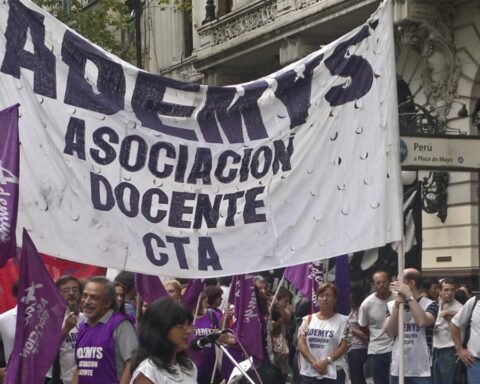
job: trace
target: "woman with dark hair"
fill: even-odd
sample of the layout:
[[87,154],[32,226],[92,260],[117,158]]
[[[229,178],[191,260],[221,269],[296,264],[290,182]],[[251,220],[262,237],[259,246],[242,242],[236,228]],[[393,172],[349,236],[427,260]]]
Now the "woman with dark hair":
[[193,317],[189,309],[183,304],[170,298],[162,298],[150,303],[143,316],[139,328],[139,348],[134,363],[134,370],[130,384],[169,384],[174,383],[197,384],[197,369],[195,365],[186,353],[189,344],[189,336],[193,331]]
[[116,298],[118,309],[121,313],[126,314],[125,307],[126,291],[125,286],[121,283],[117,281],[114,282],[114,283]]
[[274,304],[271,309],[270,319],[271,321],[270,337],[271,336],[272,348],[275,364],[282,370],[285,380],[290,372],[289,359],[289,341],[287,338],[287,331],[290,325],[292,314],[291,304],[292,296],[291,292],[286,287],[280,287],[277,292]]
[[347,355],[348,365],[352,384],[366,384],[364,372],[364,366],[367,359],[368,341],[369,337],[360,328],[358,322],[358,315],[360,306],[366,296],[363,287],[359,285],[352,285],[350,293],[350,301],[351,311],[348,318],[348,331],[351,337],[349,344]]
[[[205,292],[201,292],[199,300],[200,303],[194,320],[194,335],[191,340],[204,337],[220,330],[221,326],[221,318],[220,314],[209,307],[209,298]],[[199,384],[210,384],[213,372],[216,358],[214,345],[208,344],[200,352],[190,348],[189,353],[198,368],[198,375],[197,380]],[[218,383],[220,380],[220,375],[218,371],[216,371],[214,383]],[[224,341],[224,335],[221,335],[219,340]]]
[[345,379],[345,375],[340,366],[343,364],[339,361],[348,349],[347,317],[336,312],[336,306],[338,295],[337,287],[333,284],[329,283],[325,283],[318,288],[317,293],[317,303],[319,311],[315,313],[304,317],[298,332],[298,349],[300,353],[300,366],[301,384],[329,384],[344,383]]

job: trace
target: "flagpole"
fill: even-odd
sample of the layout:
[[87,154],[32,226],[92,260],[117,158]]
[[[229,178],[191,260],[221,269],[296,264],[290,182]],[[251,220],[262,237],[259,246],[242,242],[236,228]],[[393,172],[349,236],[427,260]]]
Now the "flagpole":
[[269,313],[270,313],[272,309],[276,299],[277,298],[280,287],[282,286],[285,279],[285,278],[286,277],[282,276],[281,280],[280,280],[276,290],[269,307]]

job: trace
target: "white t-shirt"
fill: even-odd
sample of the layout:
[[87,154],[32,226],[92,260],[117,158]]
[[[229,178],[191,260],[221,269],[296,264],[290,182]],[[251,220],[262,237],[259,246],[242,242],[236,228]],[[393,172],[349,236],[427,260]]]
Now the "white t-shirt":
[[368,354],[381,354],[391,352],[393,347],[393,339],[384,330],[384,325],[386,317],[387,303],[395,299],[394,293],[391,293],[390,297],[385,300],[379,299],[374,292],[366,298],[362,303],[359,309],[359,317],[358,324],[362,327],[368,327],[370,334],[370,338],[368,346]]
[[[405,377],[431,377],[430,364],[430,355],[426,337],[426,329],[417,325],[410,310],[406,304],[404,315],[404,368]],[[400,346],[399,339],[395,338],[392,354],[391,367],[391,375],[398,376],[399,366]],[[434,305],[437,310],[437,304],[431,300],[423,296],[419,299],[418,303],[425,312],[429,306]],[[394,301],[388,303],[388,312],[392,312]]]
[[[309,324],[309,316],[305,316],[299,328],[299,337],[305,334],[307,347],[317,361],[332,354],[338,347],[342,339],[347,337],[346,329],[348,317],[337,313],[328,320],[320,320],[316,314],[311,315],[311,319]],[[299,353],[300,359],[300,374],[306,376],[312,377],[336,379],[337,375],[337,364],[342,365],[338,360],[328,366],[327,373],[323,376],[319,374],[303,356]]]
[[[77,367],[75,357],[75,349],[79,325],[85,318],[84,314],[80,313],[77,318],[77,325],[71,329],[65,339],[62,343],[60,347],[59,358],[61,377],[62,381],[66,384],[72,383],[71,382],[74,372]],[[67,311],[66,316],[65,314],[64,323],[68,316],[69,312]]]
[[475,297],[471,297],[465,304],[452,320],[452,323],[464,330],[467,324],[470,319],[470,315],[472,313],[471,327],[470,332],[470,337],[467,346],[468,351],[477,358],[480,358],[480,299],[477,303],[473,311],[472,310],[475,301]]
[[441,316],[441,310],[448,310],[457,312],[461,309],[463,305],[459,302],[454,299],[449,303],[442,304],[442,308],[439,308],[438,315],[436,320],[435,325],[433,336],[433,347],[438,349],[443,348],[448,348],[454,346],[449,327],[452,318],[445,318]]
[[135,380],[139,375],[141,373],[155,384],[174,384],[178,383],[187,384],[197,384],[197,367],[192,363],[194,367],[190,370],[181,369],[179,365],[175,365],[176,372],[172,374],[164,370],[160,369],[152,363],[150,359],[144,359],[134,371],[130,384],[134,384]]
[[2,339],[4,348],[5,358],[6,362],[8,363],[14,344],[16,327],[17,309],[17,305],[15,307],[1,314],[0,315],[0,336]]

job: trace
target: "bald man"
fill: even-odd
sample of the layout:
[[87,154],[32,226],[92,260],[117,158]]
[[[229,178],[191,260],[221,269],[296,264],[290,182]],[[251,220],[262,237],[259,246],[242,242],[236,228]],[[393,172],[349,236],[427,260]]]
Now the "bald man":
[[391,283],[391,290],[397,293],[396,299],[388,303],[387,308],[387,316],[385,324],[385,330],[390,336],[395,338],[392,355],[391,372],[391,384],[398,384],[399,369],[400,341],[397,337],[398,333],[398,314],[399,306],[403,303],[405,307],[404,328],[404,333],[405,363],[404,367],[405,379],[405,384],[432,384],[430,364],[430,355],[431,347],[427,342],[427,332],[432,332],[434,323],[438,313],[438,303],[420,294],[421,280],[421,275],[419,271],[412,268],[404,270],[403,282],[397,281]]

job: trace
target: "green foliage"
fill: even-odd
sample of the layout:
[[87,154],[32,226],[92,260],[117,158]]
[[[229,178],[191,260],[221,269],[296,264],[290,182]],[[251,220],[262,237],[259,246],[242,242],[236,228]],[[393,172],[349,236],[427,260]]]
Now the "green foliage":
[[[135,57],[134,38],[134,24],[130,17],[131,11],[124,1],[120,0],[92,0],[89,5],[85,6],[88,1],[74,0],[63,0],[60,2],[57,0],[34,0],[36,4],[44,8],[54,16],[86,38],[108,51],[128,61],[132,61]],[[125,42],[121,36],[129,36]]]

